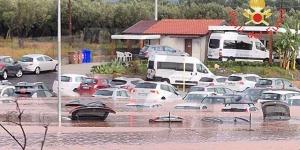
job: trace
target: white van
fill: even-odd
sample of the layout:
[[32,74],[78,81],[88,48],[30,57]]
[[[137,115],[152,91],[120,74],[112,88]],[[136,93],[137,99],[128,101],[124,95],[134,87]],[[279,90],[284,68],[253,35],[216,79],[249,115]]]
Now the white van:
[[231,60],[232,61],[264,61],[268,61],[269,55],[269,51],[268,51],[260,40],[255,38],[250,38],[246,35],[239,34],[235,32],[227,32],[223,33],[212,33],[210,37],[208,48],[208,59],[218,60],[225,61]]
[[[149,80],[160,81],[164,82],[165,81],[171,84],[181,84],[185,83],[187,85],[197,85],[201,77],[205,76],[210,77],[214,76],[214,74],[210,72],[210,70],[198,59],[194,57],[182,56],[159,55],[152,55],[148,60],[148,66],[147,79]],[[185,72],[184,70],[185,67]]]

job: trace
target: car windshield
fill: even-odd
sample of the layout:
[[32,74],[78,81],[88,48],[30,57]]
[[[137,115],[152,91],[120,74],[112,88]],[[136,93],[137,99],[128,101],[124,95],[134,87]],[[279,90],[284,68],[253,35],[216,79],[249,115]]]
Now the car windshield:
[[272,80],[264,79],[260,79],[257,83],[260,85],[272,85]]
[[33,89],[33,86],[15,86],[16,90],[25,89]]
[[204,98],[208,95],[206,94],[188,94],[185,98],[185,100],[190,101],[197,101],[201,102],[203,98]]
[[262,95],[262,99],[265,100],[280,100],[281,96],[280,94],[272,93],[263,93]]
[[199,80],[202,82],[213,82],[213,78],[205,77],[203,77]]
[[23,57],[19,60],[22,62],[33,62],[33,58],[29,57]]
[[292,106],[300,106],[300,99],[289,99],[288,102],[289,105]]
[[138,83],[136,86],[136,88],[142,88],[151,89],[155,89],[157,85],[156,83]]
[[96,91],[95,95],[109,96],[112,96],[113,95],[113,91],[107,90],[100,90]]
[[264,90],[262,89],[249,89],[245,91],[244,92],[244,96],[245,94],[247,98],[247,96],[250,97],[251,100],[254,100],[259,98]]
[[189,92],[198,91],[204,91],[206,89],[203,87],[191,87],[189,91]]
[[241,81],[243,79],[241,77],[237,76],[229,76],[228,81]]

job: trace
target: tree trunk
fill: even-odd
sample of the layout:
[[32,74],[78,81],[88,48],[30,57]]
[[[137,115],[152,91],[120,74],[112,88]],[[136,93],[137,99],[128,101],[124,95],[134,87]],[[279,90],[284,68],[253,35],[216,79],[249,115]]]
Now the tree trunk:
[[19,37],[18,40],[19,49],[20,48],[24,48],[24,38],[23,37]]

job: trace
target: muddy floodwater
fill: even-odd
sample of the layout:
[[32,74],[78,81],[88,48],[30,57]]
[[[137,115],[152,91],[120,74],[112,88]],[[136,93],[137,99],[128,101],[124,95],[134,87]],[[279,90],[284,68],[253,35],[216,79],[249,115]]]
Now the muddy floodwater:
[[[40,149],[44,129],[41,125],[50,124],[44,149],[131,149],[195,149],[247,149],[251,150],[268,149],[291,149],[300,150],[300,107],[291,107],[291,119],[288,121],[264,121],[261,110],[251,113],[251,126],[248,122],[241,120],[234,121],[234,117],[239,117],[249,120],[250,112],[230,113],[232,112],[221,112],[221,106],[217,105],[205,111],[201,110],[183,109],[174,109],[175,104],[183,103],[183,101],[176,101],[163,103],[162,106],[154,108],[133,107],[125,106],[129,101],[120,101],[104,100],[102,101],[117,112],[116,114],[110,114],[105,121],[72,121],[69,117],[69,112],[71,109],[64,106],[70,99],[64,99],[63,109],[62,127],[58,128],[57,105],[57,100],[54,99],[50,100],[27,100],[19,101],[21,109],[24,109],[23,122],[28,139],[28,149]],[[1,127],[0,130],[0,150],[5,149],[19,149],[18,145],[7,134]],[[15,119],[15,103],[1,103],[0,116],[1,122],[8,118]],[[164,116],[169,114],[181,117],[184,119],[182,123],[149,123],[149,119],[159,116]],[[15,134],[17,138],[21,138],[21,133],[19,128],[9,123],[2,122],[2,124]],[[211,120],[203,120],[208,117],[215,118],[215,121]]]

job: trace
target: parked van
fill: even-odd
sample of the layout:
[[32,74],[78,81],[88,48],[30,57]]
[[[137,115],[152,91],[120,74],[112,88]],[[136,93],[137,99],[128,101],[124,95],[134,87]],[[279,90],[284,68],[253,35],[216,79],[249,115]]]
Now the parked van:
[[268,61],[269,55],[269,51],[268,51],[260,40],[255,38],[249,38],[248,35],[244,35],[234,32],[226,32],[224,33],[212,33],[210,37],[208,49],[208,59],[212,59],[224,61],[229,61],[227,60],[236,61],[244,61],[248,60],[257,61]]
[[210,70],[198,59],[193,57],[183,56],[158,55],[152,55],[148,60],[148,66],[147,79],[150,80],[160,81],[164,82],[165,81],[171,84],[181,84],[185,83],[187,85],[197,85],[201,77],[205,76],[209,77],[214,76],[214,74],[210,72]]

